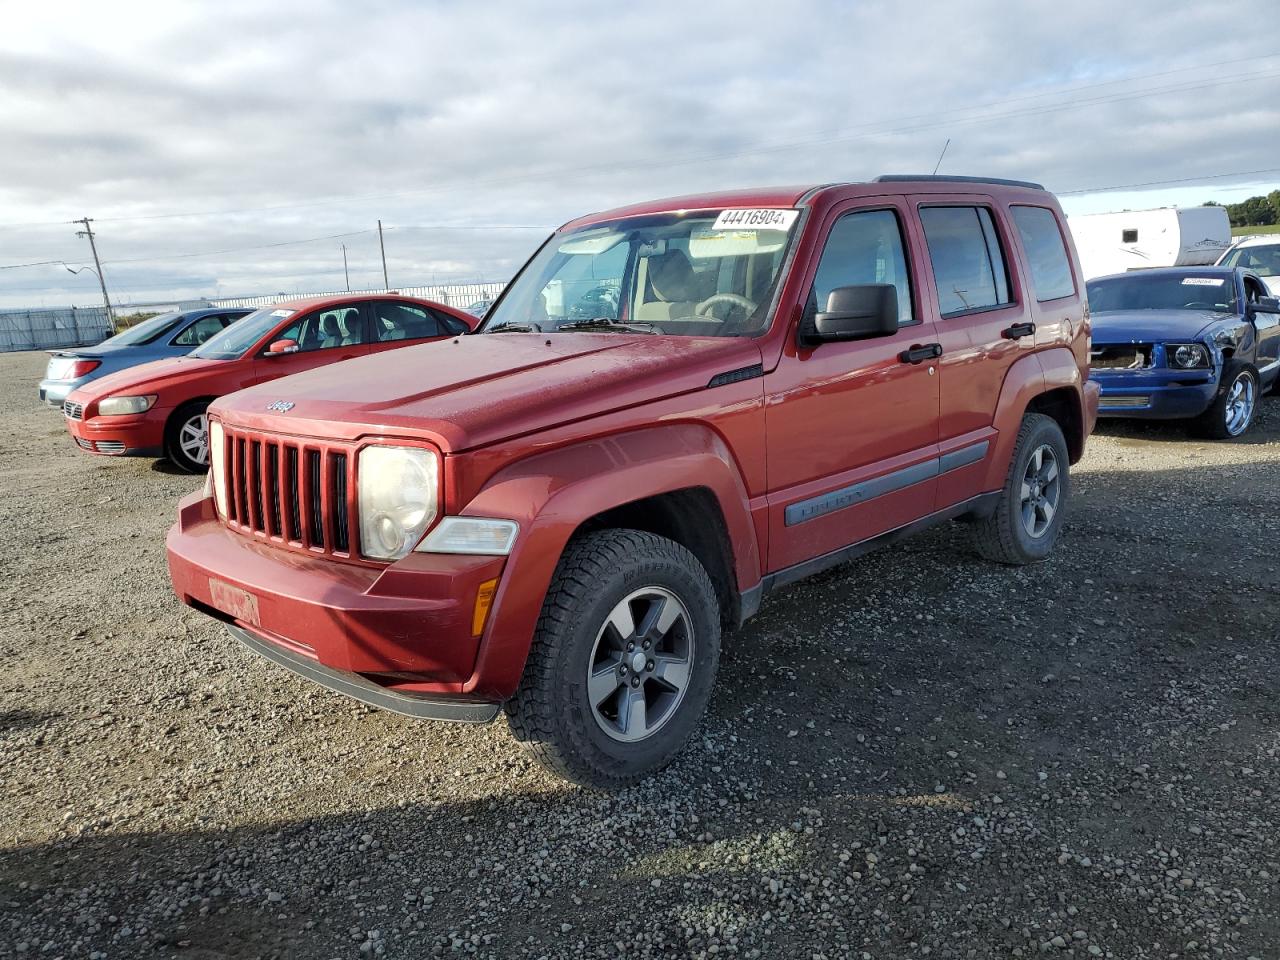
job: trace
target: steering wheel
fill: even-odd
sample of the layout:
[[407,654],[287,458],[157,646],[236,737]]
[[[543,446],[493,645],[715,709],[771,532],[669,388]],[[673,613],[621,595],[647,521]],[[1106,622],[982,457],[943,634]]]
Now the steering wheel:
[[710,308],[719,303],[726,303],[743,308],[748,316],[755,311],[758,305],[744,296],[732,293],[717,293],[697,304],[694,309],[695,316],[704,317],[710,316],[715,319],[710,313]]

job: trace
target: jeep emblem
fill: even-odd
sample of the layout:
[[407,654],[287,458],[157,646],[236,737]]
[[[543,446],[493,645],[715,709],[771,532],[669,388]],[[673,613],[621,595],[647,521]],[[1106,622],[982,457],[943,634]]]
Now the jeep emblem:
[[270,411],[285,413],[292,409],[295,405],[293,402],[278,400],[267,405],[266,409]]

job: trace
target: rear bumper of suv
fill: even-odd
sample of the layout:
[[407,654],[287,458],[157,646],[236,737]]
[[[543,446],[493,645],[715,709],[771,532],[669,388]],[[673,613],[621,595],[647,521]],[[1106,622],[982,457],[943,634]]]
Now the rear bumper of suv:
[[317,683],[370,704],[415,717],[474,722],[493,720],[499,709],[498,701],[469,694],[463,689],[475,667],[481,636],[476,634],[476,599],[482,584],[500,577],[506,559],[502,557],[413,554],[389,566],[360,565],[286,548],[228,529],[215,516],[212,500],[195,493],[181,503],[178,520],[166,540],[172,587],[182,601],[226,623],[234,636],[261,655]]

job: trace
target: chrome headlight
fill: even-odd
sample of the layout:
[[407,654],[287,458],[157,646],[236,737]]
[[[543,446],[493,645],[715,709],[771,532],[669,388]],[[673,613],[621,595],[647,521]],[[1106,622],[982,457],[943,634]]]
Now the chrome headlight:
[[374,445],[361,449],[358,462],[358,488],[361,549],[366,558],[394,560],[408,555],[438,513],[439,459],[433,452],[419,448]]
[[127,415],[144,413],[152,407],[158,398],[154,395],[147,396],[131,396],[109,397],[100,401],[98,405],[98,414],[104,416]]
[[210,468],[209,475],[211,479],[216,508],[219,515],[226,518],[228,494],[226,471],[225,432],[219,420],[209,420],[209,448]]
[[1176,368],[1187,369],[1211,366],[1208,352],[1203,345],[1194,343],[1166,345],[1166,355],[1169,361],[1169,365]]

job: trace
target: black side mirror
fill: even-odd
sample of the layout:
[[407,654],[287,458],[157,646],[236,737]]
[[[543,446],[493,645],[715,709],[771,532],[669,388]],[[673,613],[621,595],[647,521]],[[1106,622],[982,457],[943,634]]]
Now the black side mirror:
[[1259,313],[1274,314],[1280,314],[1280,298],[1274,297],[1261,297],[1254,302],[1250,304],[1248,309],[1250,315]]
[[898,332],[899,318],[896,286],[889,284],[866,284],[834,288],[828,295],[825,310],[814,314],[803,339],[811,343],[836,342],[888,336]]

